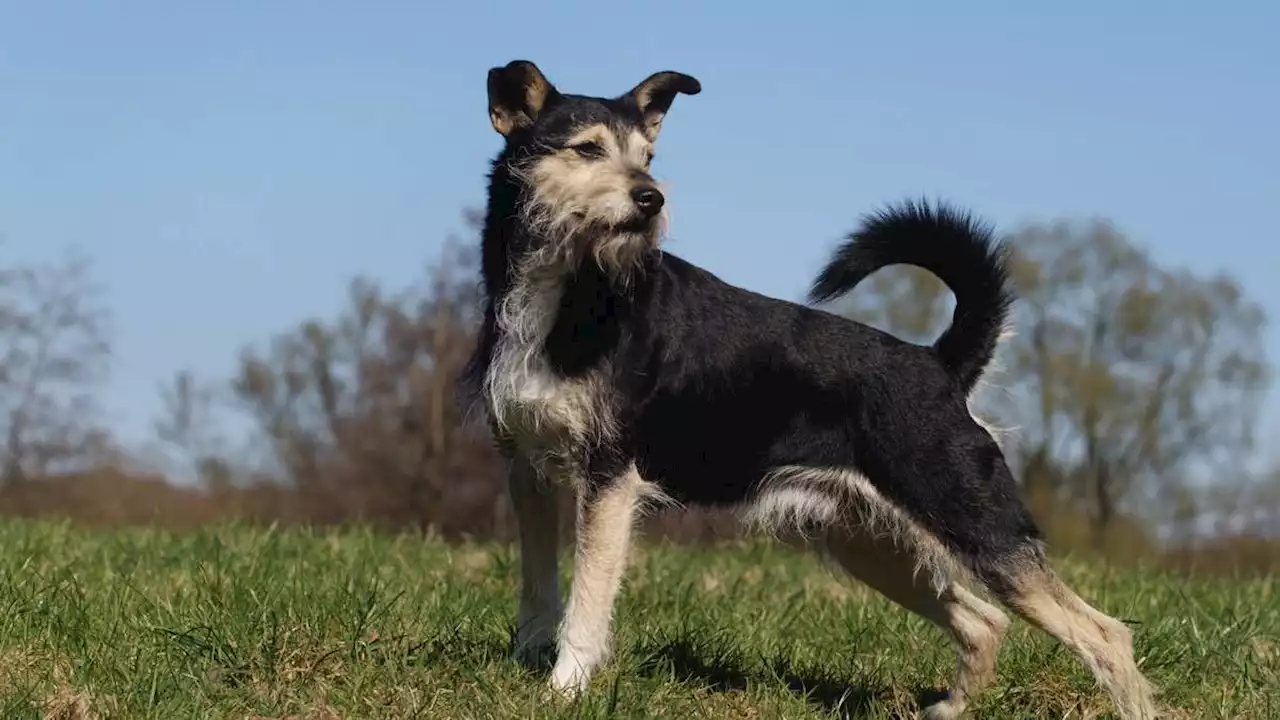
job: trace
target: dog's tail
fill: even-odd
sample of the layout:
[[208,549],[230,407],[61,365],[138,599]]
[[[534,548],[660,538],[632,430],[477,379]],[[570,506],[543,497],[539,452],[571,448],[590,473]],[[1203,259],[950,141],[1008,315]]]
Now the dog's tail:
[[908,201],[865,217],[861,228],[850,234],[812,285],[809,295],[810,303],[824,302],[848,292],[866,277],[885,266],[900,264],[916,265],[937,275],[954,292],[956,304],[951,325],[933,345],[942,363],[969,394],[993,356],[1013,301],[1005,249],[993,239],[992,229],[969,214],[941,203],[933,209],[924,201]]

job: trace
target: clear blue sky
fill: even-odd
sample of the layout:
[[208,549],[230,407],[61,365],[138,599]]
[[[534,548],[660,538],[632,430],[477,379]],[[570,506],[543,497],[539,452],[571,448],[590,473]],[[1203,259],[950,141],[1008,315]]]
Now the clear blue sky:
[[[297,2],[0,2],[0,257],[38,259],[72,246],[92,255],[116,317],[117,353],[107,399],[110,422],[128,437],[141,437],[158,406],[156,382],[183,366],[212,377],[231,372],[238,349],[311,315],[329,316],[340,307],[345,282],[358,271],[399,286],[421,272],[447,232],[458,228],[460,207],[481,202],[487,161],[500,145],[485,116],[485,70],[514,58],[534,59],[562,90],[618,95],[655,70],[675,69],[701,78],[703,94],[677,99],[659,144],[656,170],[672,185],[673,249],[736,283],[777,296],[797,298],[835,239],[868,207],[909,194],[941,195],[971,207],[1006,228],[1023,219],[1099,214],[1109,216],[1162,261],[1234,273],[1275,318],[1280,318],[1276,208],[1280,201],[1280,4],[1262,3],[793,2],[768,4],[647,2],[325,3]],[[1268,335],[1271,356],[1280,360],[1280,328]]]

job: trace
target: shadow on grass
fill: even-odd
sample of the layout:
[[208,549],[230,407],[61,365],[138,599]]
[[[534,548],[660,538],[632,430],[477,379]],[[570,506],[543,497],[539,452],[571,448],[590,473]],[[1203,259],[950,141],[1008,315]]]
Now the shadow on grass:
[[[638,672],[652,677],[670,674],[683,681],[700,683],[712,690],[720,692],[743,691],[751,685],[782,683],[792,692],[823,712],[837,718],[860,718],[869,716],[877,702],[892,695],[892,688],[864,683],[851,683],[804,668],[797,668],[789,661],[782,658],[765,659],[762,665],[753,663],[756,669],[748,669],[745,663],[736,657],[738,651],[716,652],[716,648],[700,647],[687,640],[675,640],[667,643],[645,645],[635,649],[636,655],[641,658]],[[914,688],[920,708],[943,699],[947,694],[934,688]]]
[[[845,720],[870,716],[876,708],[887,709],[903,699],[893,688],[879,683],[849,681],[810,667],[798,667],[784,657],[753,659],[744,657],[743,651],[730,642],[696,636],[640,643],[632,648],[633,671],[639,675],[658,680],[669,678],[700,685],[715,692],[740,692],[752,686],[783,686],[824,714]],[[444,629],[410,646],[409,662],[431,666],[459,664],[477,666],[510,660],[514,639],[514,628],[507,637],[480,627],[460,625]],[[914,687],[912,691],[920,708],[946,697],[946,693],[933,688]],[[532,677],[541,678],[550,667],[555,651],[549,650],[534,667],[523,668]]]
[[407,661],[411,664],[433,667],[456,665],[464,665],[476,667],[503,662],[510,656],[511,643],[505,637],[484,628],[460,625],[439,630],[410,645],[405,653]]

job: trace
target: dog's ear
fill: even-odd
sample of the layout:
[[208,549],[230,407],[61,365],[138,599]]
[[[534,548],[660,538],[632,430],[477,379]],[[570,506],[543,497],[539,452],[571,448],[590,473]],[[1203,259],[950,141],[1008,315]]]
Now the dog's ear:
[[665,71],[655,73],[636,86],[628,94],[636,103],[644,119],[645,131],[651,140],[657,137],[663,120],[673,101],[676,94],[697,95],[701,90],[700,82],[692,76],[676,72]]
[[489,114],[494,130],[507,137],[514,129],[531,125],[547,105],[559,94],[533,62],[521,60],[515,60],[502,67],[497,67],[489,69],[487,81]]

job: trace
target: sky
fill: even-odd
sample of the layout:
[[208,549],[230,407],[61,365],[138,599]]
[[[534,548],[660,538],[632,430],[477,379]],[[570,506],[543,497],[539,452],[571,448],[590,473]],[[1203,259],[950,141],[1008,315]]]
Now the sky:
[[[835,242],[870,208],[913,194],[947,198],[1008,229],[1025,220],[1105,216],[1163,263],[1234,275],[1273,318],[1280,318],[1276,208],[1280,201],[1280,3],[1209,3],[819,2],[649,2],[322,3],[293,1],[196,3],[0,0],[0,260],[38,262],[74,250],[89,257],[113,315],[115,355],[105,398],[106,421],[127,440],[144,438],[159,407],[158,383],[185,368],[211,380],[231,375],[239,350],[312,316],[331,317],[343,306],[346,282],[359,273],[398,288],[420,277],[467,207],[482,204],[485,172],[501,141],[486,118],[485,71],[515,58],[533,60],[563,92],[620,95],[655,70],[680,70],[702,81],[701,95],[676,98],[658,143],[655,173],[668,184],[672,226],[669,248],[739,286],[797,300]],[[1265,338],[1272,358],[1280,359],[1280,322]],[[1274,399],[1265,415],[1274,437],[1280,418]]]

